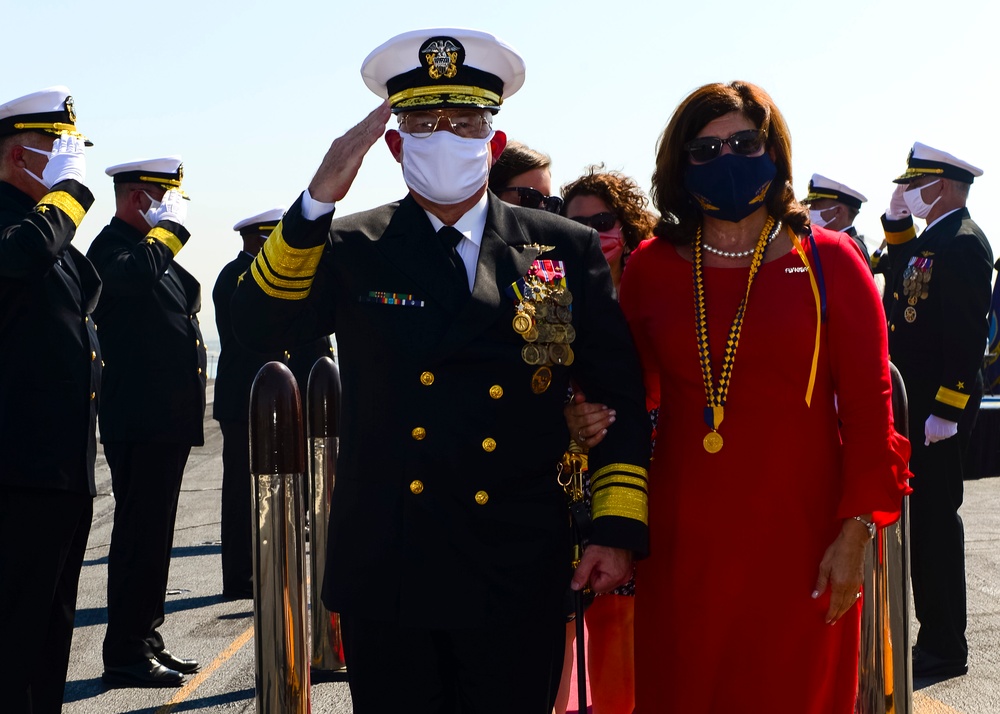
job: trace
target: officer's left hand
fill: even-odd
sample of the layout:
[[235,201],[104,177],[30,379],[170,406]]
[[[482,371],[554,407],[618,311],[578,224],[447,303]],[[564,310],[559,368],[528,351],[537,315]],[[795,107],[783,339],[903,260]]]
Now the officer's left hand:
[[957,422],[946,420],[931,414],[925,422],[925,446],[953,437],[957,434],[958,426]]
[[593,544],[588,544],[585,549],[580,563],[575,572],[571,582],[571,590],[582,590],[589,580],[592,591],[599,593],[607,592],[627,582],[632,573],[632,560],[631,551]]

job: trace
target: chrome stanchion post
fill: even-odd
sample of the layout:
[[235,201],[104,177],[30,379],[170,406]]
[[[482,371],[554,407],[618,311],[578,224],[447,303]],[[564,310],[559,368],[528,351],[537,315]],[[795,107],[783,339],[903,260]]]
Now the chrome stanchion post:
[[341,389],[339,370],[334,361],[328,357],[322,357],[313,365],[308,382],[306,406],[309,453],[309,493],[311,526],[310,549],[311,664],[314,680],[325,679],[328,673],[345,670],[345,661],[338,614],[329,612],[323,604],[321,597],[326,561],[326,551],[331,499],[336,477],[336,461],[339,445]]
[[310,679],[306,623],[304,516],[305,456],[300,398],[294,377],[289,369],[279,362],[268,362],[258,372],[251,389],[250,412],[250,459],[253,478],[253,516],[255,671],[256,707],[257,714],[308,714],[310,710]]
[[[878,532],[875,539],[866,552],[864,594],[862,607],[861,646],[859,661],[859,688],[856,709],[857,714],[912,714],[912,673],[910,619],[908,497],[903,497],[899,520]],[[890,364],[892,383],[892,403],[895,427],[904,436],[908,435],[906,390],[898,370]]]

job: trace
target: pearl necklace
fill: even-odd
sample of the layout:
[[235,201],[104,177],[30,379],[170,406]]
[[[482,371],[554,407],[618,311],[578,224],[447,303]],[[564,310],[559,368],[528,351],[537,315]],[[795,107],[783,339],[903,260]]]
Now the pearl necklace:
[[[743,251],[735,252],[726,251],[718,249],[706,243],[702,242],[701,247],[712,254],[731,259],[737,259],[749,257],[754,254],[756,247],[748,249]],[[777,221],[766,239],[765,246],[769,244],[776,236],[780,230],[781,222]]]

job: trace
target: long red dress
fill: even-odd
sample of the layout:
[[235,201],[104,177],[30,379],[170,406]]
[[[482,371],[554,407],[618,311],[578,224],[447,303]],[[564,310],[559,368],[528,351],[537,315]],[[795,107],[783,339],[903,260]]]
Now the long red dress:
[[[866,265],[848,236],[814,228],[820,254],[827,310],[811,407],[804,401],[814,352],[817,319],[816,302],[802,259],[794,250],[761,266],[749,297],[720,432],[725,444],[718,454],[707,453],[701,441],[709,429],[702,417],[706,402],[697,348],[692,267],[665,239],[651,239],[632,254],[623,277],[620,299],[644,364],[651,406],[660,405],[656,445],[650,475],[650,557],[638,564],[635,624],[637,714],[762,712],[853,713],[861,612],[857,605],[831,627],[823,622],[830,597],[812,598],[821,559],[838,534],[843,518],[876,511],[898,511],[905,487],[907,443],[892,429],[886,331],[880,300]],[[728,330],[747,285],[748,268],[705,268],[705,289],[714,378],[717,382]]]

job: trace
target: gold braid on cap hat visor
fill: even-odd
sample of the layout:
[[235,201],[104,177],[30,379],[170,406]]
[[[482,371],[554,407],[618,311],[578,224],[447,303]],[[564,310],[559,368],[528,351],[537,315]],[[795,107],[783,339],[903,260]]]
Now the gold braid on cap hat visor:
[[14,129],[27,131],[32,130],[40,130],[58,135],[63,132],[67,132],[71,136],[77,137],[86,141],[88,139],[77,130],[76,126],[72,124],[57,122],[53,123],[39,122],[19,122],[14,124]]
[[394,107],[407,100],[430,96],[447,94],[456,95],[468,95],[470,104],[474,104],[476,99],[485,99],[489,104],[500,105],[502,101],[499,94],[485,89],[466,85],[441,85],[409,88],[396,93],[389,97],[390,105]]
[[822,193],[814,190],[808,194],[804,200],[804,202],[808,202],[820,199],[840,200],[837,194]]

